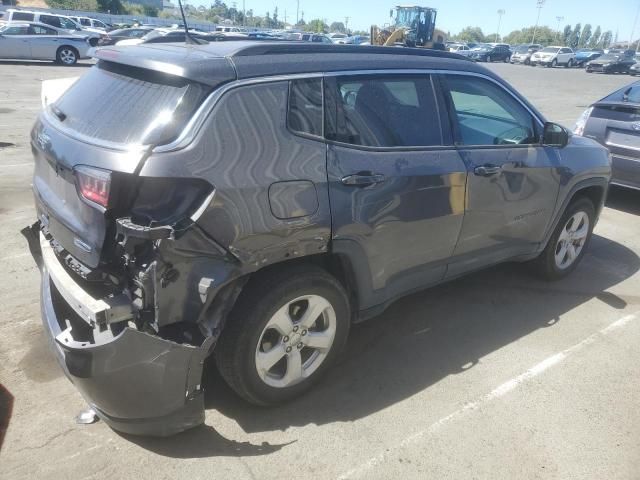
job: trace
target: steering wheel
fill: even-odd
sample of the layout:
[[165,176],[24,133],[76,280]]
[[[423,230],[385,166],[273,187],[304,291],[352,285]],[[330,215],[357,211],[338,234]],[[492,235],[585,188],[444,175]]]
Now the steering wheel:
[[524,127],[518,126],[507,130],[501,133],[494,138],[494,145],[518,145],[523,143],[530,138],[530,131]]

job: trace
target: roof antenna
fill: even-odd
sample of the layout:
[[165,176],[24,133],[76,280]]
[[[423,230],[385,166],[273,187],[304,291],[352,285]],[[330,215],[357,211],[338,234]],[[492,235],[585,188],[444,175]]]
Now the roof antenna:
[[181,0],[178,0],[178,2],[182,18],[185,31],[185,43],[190,44],[197,45],[202,43],[198,41],[198,40],[192,37],[188,30],[188,27],[184,11]]

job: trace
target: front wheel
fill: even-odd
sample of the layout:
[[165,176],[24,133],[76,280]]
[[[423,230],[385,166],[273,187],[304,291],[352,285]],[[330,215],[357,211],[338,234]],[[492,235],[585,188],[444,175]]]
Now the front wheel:
[[555,68],[557,65],[558,64],[557,59],[555,59],[551,62],[550,66],[551,68]]
[[492,57],[490,55],[486,57],[486,61],[489,63],[493,62],[492,61]]
[[343,288],[335,278],[322,269],[312,266],[298,266],[267,274],[257,274],[247,285],[241,295],[215,350],[216,363],[222,376],[232,389],[250,403],[261,405],[275,405],[289,400],[308,390],[335,361],[346,342],[351,318],[348,298]]
[[592,235],[595,221],[595,209],[593,203],[586,198],[581,197],[572,202],[563,214],[546,247],[537,259],[532,263],[540,275],[548,280],[557,280],[563,278],[575,269],[584,255]]
[[71,66],[76,64],[78,60],[78,54],[77,50],[72,47],[67,46],[63,46],[58,49],[56,56],[56,62],[66,66]]
[[566,68],[570,68],[573,67],[573,60],[571,59],[570,58],[566,65]]

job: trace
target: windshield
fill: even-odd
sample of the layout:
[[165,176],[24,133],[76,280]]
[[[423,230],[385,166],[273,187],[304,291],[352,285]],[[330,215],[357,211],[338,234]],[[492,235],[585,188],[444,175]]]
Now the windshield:
[[197,107],[201,104],[209,91],[206,86],[178,77],[158,72],[101,61],[98,65],[92,68],[70,87],[52,106],[57,116],[64,115],[64,126],[86,136],[108,142],[120,144],[158,144],[167,143],[174,139],[184,127]]
[[157,37],[166,35],[166,32],[165,32],[158,30],[153,30],[148,33],[141,38],[144,40],[149,40]]
[[414,22],[417,18],[419,14],[419,8],[398,8],[397,13],[396,24],[399,26],[410,27],[414,27]]
[[607,54],[602,56],[597,59],[599,61],[614,61],[619,59],[623,56],[622,55],[614,54]]
[[560,50],[558,48],[552,47],[547,47],[543,49],[542,48],[541,53],[556,53]]
[[520,53],[526,53],[528,52],[530,47],[527,45],[523,45],[516,47],[515,52]]

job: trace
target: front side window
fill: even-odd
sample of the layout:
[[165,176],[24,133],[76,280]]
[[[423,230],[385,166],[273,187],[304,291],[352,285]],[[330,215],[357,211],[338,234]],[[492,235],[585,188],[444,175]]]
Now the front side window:
[[289,129],[295,132],[318,136],[322,136],[322,82],[320,78],[311,78],[291,81],[289,87],[289,100],[287,120]]
[[429,75],[376,75],[374,76],[357,76],[330,78],[325,81],[325,135],[327,139],[353,145],[375,147],[417,147],[442,145],[442,135],[438,112]]
[[477,77],[461,75],[446,75],[446,82],[450,95],[451,104],[458,127],[458,144],[478,146],[485,145],[503,145],[532,144],[537,143],[537,138],[534,118],[521,103],[516,100],[508,91],[490,81]]
[[57,35],[57,31],[51,28],[49,28],[42,26],[37,25],[33,25],[30,29],[30,33],[32,34],[39,35]]
[[91,22],[90,19],[86,18],[81,18],[80,21],[81,25],[90,27],[91,26]]
[[60,21],[60,17],[58,17],[50,15],[41,15],[40,18],[40,22],[47,24],[52,26],[61,28],[62,26]]

